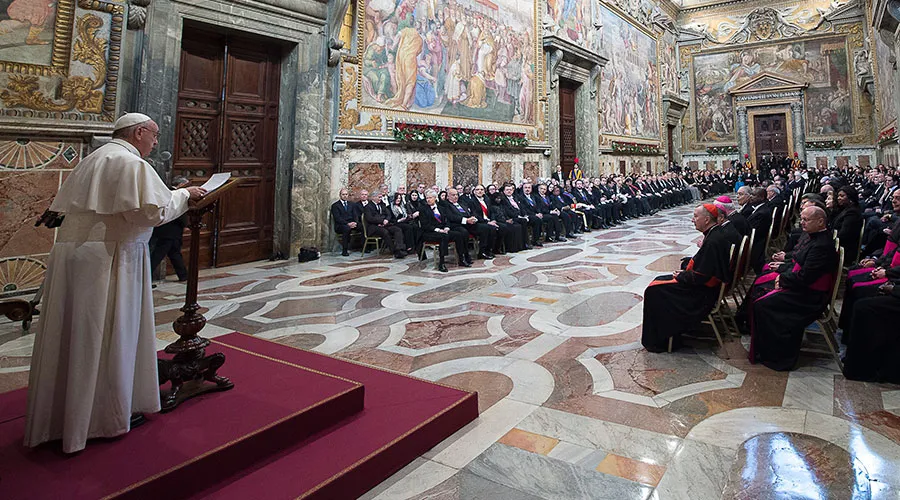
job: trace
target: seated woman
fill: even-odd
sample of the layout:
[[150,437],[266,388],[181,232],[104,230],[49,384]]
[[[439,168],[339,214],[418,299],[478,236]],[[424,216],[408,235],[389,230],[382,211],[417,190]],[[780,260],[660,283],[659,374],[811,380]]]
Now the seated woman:
[[853,380],[900,384],[900,363],[896,362],[900,354],[900,336],[897,332],[897,323],[900,316],[900,279],[880,285],[877,296],[861,299],[854,306],[853,318],[849,328],[845,330],[845,335],[850,334],[843,369],[844,377]]
[[857,261],[860,239],[860,233],[863,226],[862,212],[859,206],[859,197],[855,188],[849,185],[845,185],[837,190],[837,211],[833,215],[830,228],[837,231],[840,244],[844,249],[846,263],[853,263]]
[[419,215],[418,209],[410,213],[404,203],[404,198],[402,194],[396,193],[393,198],[391,206],[391,222],[402,230],[407,253],[411,253],[419,250],[421,243],[421,229],[417,223],[417,219]]

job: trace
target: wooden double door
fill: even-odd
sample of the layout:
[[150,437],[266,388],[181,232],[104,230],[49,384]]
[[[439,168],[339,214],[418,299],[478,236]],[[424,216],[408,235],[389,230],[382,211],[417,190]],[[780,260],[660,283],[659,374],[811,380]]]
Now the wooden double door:
[[[200,185],[214,173],[227,172],[244,179],[240,185],[223,197],[215,211],[207,216],[200,237],[200,267],[224,266],[270,258],[273,249],[276,150],[281,48],[255,39],[247,39],[185,26],[182,45],[173,165],[173,176],[182,175]],[[189,248],[190,234],[186,232],[184,249]]]
[[754,116],[754,137],[756,152],[755,165],[761,165],[763,157],[768,158],[772,156],[779,161],[786,157],[789,153],[787,125],[787,118],[785,113],[778,114],[758,115]]
[[[574,161],[576,157],[576,120],[575,101],[577,88],[578,84],[564,79],[560,79],[559,92],[559,110],[560,164],[566,177],[568,177],[569,173],[574,167]],[[555,172],[555,165],[553,168]]]

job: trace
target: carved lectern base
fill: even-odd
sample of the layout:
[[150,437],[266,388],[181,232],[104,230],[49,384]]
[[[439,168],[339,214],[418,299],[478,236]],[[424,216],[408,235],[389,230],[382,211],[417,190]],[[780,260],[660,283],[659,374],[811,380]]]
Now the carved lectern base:
[[[159,384],[161,385],[170,380],[172,388],[168,391],[160,391],[162,414],[173,410],[181,403],[191,398],[209,392],[230,390],[234,385],[228,378],[217,375],[217,370],[225,363],[225,355],[219,352],[205,357],[205,349],[201,347],[178,353],[170,360],[158,359]],[[205,343],[204,348],[210,342],[206,339],[202,339]]]

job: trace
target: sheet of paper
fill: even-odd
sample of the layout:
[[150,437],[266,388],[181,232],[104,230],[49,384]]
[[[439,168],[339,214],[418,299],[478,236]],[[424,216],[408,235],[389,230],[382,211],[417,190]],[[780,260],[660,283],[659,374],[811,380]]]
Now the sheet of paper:
[[207,191],[207,194],[217,189],[223,185],[231,176],[230,171],[225,173],[217,173],[212,175],[201,187]]

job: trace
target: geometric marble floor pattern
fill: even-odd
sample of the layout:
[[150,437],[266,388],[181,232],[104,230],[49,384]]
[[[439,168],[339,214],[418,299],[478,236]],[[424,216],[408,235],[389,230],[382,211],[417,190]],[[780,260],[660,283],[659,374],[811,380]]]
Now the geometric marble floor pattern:
[[[433,263],[371,255],[345,258],[329,254],[311,263],[266,262],[201,271],[199,302],[208,321],[202,335],[212,337],[237,331],[479,392],[480,417],[365,495],[365,499],[575,499],[900,498],[900,387],[847,381],[817,344],[807,345],[798,371],[783,374],[749,363],[740,338],[727,339],[723,350],[712,340],[698,339],[674,354],[649,354],[640,345],[643,290],[656,275],[675,269],[683,256],[694,253],[699,236],[690,223],[691,207],[680,207],[563,243],[475,263],[471,269],[449,266],[449,274],[434,272]],[[0,325],[0,392],[26,385],[33,335],[21,336],[16,324]],[[184,285],[167,281],[154,290],[159,348],[176,338],[171,325],[183,303]]]

